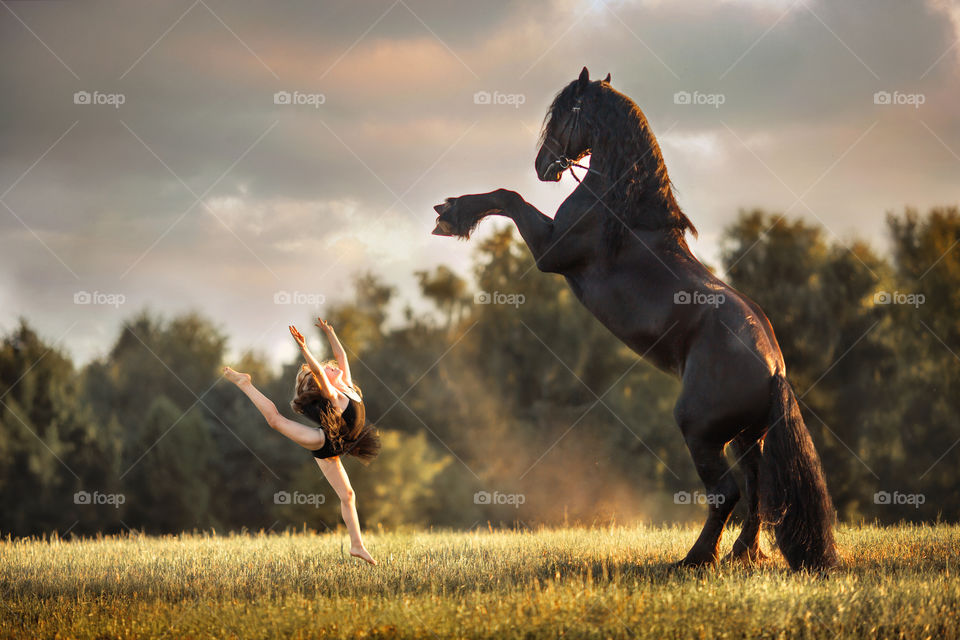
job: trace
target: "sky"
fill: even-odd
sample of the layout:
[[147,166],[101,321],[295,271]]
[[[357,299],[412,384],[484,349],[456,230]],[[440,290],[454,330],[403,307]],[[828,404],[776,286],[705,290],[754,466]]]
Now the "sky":
[[[202,0],[157,3],[0,1],[0,82],[0,330],[7,332],[23,317],[81,364],[108,352],[123,322],[144,308],[167,316],[194,309],[213,319],[228,334],[233,352],[253,347],[277,363],[295,354],[285,325],[302,323],[349,296],[352,276],[369,270],[397,287],[399,304],[419,305],[414,271],[445,264],[470,277],[471,245],[431,235],[435,204],[450,196],[509,187],[549,215],[576,185],[569,176],[557,184],[538,183],[533,168],[539,126],[553,95],[587,66],[595,79],[611,72],[613,86],[637,101],[658,137],[680,204],[701,232],[690,246],[701,259],[717,265],[722,232],[743,208],[761,207],[819,224],[839,243],[862,237],[883,251],[886,213],[958,204],[960,168],[960,1],[770,0],[459,2],[428,0],[257,3]],[[499,223],[486,221],[481,235]]]

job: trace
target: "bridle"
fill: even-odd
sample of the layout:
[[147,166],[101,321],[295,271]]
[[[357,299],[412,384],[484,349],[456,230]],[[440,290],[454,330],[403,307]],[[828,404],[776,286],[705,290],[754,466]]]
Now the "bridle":
[[593,173],[600,174],[596,170],[578,163],[568,156],[568,151],[571,137],[574,132],[578,130],[582,107],[582,98],[579,98],[572,109],[574,116],[572,122],[569,121],[563,132],[567,134],[562,154],[550,166],[559,165],[561,173],[569,169],[572,176],[579,184],[581,181],[576,175],[572,168],[577,167]]

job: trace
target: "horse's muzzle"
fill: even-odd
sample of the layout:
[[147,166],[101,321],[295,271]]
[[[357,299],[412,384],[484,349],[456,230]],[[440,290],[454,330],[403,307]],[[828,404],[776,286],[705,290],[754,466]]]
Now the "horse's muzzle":
[[558,160],[554,160],[541,170],[539,168],[537,172],[539,180],[545,182],[558,182],[561,180],[563,172],[562,163]]

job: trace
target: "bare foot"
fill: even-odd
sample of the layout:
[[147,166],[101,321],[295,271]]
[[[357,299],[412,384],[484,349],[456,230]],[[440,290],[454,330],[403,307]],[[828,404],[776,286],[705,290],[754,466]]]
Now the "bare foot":
[[365,548],[361,546],[362,547],[352,547],[350,550],[350,555],[361,559],[372,565],[376,565],[378,563],[376,561]]
[[239,385],[245,382],[250,382],[251,378],[250,374],[237,372],[228,366],[224,366],[223,370],[225,378],[237,385]]

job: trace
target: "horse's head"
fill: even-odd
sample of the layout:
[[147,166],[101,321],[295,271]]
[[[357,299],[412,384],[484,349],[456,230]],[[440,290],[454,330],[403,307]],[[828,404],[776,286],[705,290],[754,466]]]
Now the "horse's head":
[[564,171],[573,163],[577,162],[589,153],[591,143],[586,119],[590,116],[583,113],[586,102],[601,89],[601,85],[609,84],[611,77],[609,73],[603,81],[590,82],[588,70],[584,67],[578,79],[573,81],[557,94],[546,115],[541,138],[542,142],[535,162],[535,168],[538,178],[542,181],[559,181]]

